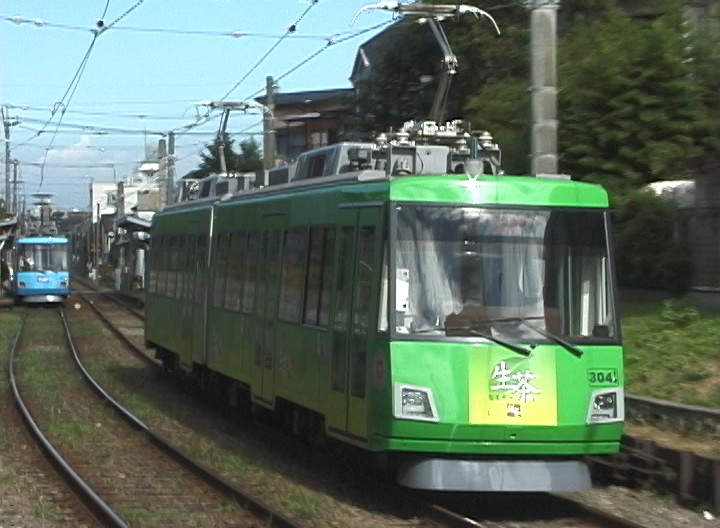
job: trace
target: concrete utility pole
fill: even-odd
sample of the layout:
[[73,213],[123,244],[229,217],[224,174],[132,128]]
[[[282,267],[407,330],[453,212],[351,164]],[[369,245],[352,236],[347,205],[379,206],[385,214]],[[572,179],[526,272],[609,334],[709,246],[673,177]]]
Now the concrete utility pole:
[[7,107],[3,107],[0,110],[2,118],[4,130],[5,148],[5,197],[6,211],[10,206],[11,202],[10,179],[10,167],[11,163],[10,154],[10,127],[18,124],[18,120],[11,120],[9,117],[9,111]]
[[531,142],[531,169],[533,174],[556,174],[558,170],[557,137],[558,126],[557,109],[556,37],[557,11],[560,6],[560,0],[527,0],[526,5],[531,11],[531,93],[532,119]]
[[[168,193],[167,187],[168,183],[167,172],[168,172],[167,159],[167,144],[165,138],[158,140],[158,146],[159,178],[161,182],[159,200],[161,209],[167,205],[166,200]],[[163,190],[163,184],[165,188]]]
[[275,141],[274,120],[274,100],[275,86],[273,76],[266,76],[266,109],[264,113],[263,126],[264,130],[263,139],[263,165],[266,170],[274,167],[275,155],[276,150]]
[[175,168],[175,132],[169,132],[168,137],[168,157],[167,180],[167,205],[172,204],[174,200],[174,190]]
[[101,219],[100,210],[101,202],[97,201],[96,205],[97,217],[97,223],[95,237],[95,250],[94,252],[95,268],[99,267],[100,261],[100,255],[102,254],[101,245],[102,247],[101,224]]
[[125,209],[125,196],[124,183],[125,182],[121,181],[117,183],[117,188],[116,195],[117,193],[116,204],[116,221],[121,218],[125,217],[126,212]]
[[18,216],[18,198],[17,194],[18,178],[18,166],[19,162],[16,158],[13,161],[13,181],[12,198],[13,196],[12,205],[12,213]]

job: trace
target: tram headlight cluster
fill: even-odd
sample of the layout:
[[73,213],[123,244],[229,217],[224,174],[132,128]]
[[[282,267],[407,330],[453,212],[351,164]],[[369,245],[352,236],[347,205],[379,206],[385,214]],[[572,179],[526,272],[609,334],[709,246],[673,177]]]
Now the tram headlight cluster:
[[591,395],[587,421],[588,424],[597,423],[606,423],[619,422],[624,420],[624,392],[622,388],[612,388],[608,389],[602,389],[593,391]]
[[393,413],[396,418],[435,422],[439,419],[437,414],[431,389],[426,387],[421,387],[397,383],[394,386],[394,406]]

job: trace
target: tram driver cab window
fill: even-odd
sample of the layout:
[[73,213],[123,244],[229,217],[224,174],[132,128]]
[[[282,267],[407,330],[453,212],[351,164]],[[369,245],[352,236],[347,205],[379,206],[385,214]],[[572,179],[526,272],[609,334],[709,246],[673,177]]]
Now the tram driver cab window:
[[31,271],[35,269],[35,264],[32,255],[22,255],[20,259],[20,271]]

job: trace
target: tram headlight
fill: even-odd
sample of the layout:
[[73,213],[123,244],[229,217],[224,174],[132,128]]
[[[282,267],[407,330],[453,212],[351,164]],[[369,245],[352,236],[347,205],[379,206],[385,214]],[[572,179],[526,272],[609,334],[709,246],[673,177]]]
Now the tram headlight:
[[431,389],[429,388],[396,383],[394,386],[394,404],[393,413],[396,418],[437,422],[439,418],[437,414]]
[[600,423],[606,423],[619,422],[624,420],[624,390],[621,388],[597,389],[591,393],[590,404],[588,411],[587,424]]

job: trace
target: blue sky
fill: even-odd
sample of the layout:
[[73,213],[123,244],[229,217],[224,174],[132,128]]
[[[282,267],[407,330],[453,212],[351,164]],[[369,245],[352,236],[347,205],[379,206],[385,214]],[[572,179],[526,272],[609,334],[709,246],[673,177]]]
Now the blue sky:
[[[88,182],[121,180],[144,156],[146,144],[156,144],[160,136],[153,133],[176,129],[196,122],[195,102],[221,99],[247,74],[247,78],[225,98],[229,101],[242,101],[265,89],[265,76],[278,77],[323,47],[324,52],[279,82],[280,92],[349,87],[348,79],[357,47],[380,29],[328,47],[326,38],[334,36],[332,41],[392,19],[390,12],[364,11],[354,26],[350,25],[355,13],[373,0],[205,0],[145,0],[122,19],[98,36],[74,91],[72,82],[93,39],[92,30],[107,8],[103,19],[108,26],[137,4],[137,0],[0,0],[0,105],[11,105],[9,116],[19,122],[11,128],[11,157],[17,159],[29,204],[33,192],[55,193],[54,202],[57,208],[88,208]],[[177,176],[196,168],[202,148],[217,130],[217,119],[193,129],[191,134],[176,136]],[[228,131],[261,131],[261,115],[232,114]],[[283,40],[253,71],[249,71],[305,12],[294,34]],[[58,134],[54,134],[62,112],[51,111],[62,100],[66,109]],[[1,151],[0,180],[4,182],[4,147]],[[260,34],[236,37],[228,35],[234,32]],[[42,162],[45,166],[40,185]]]

